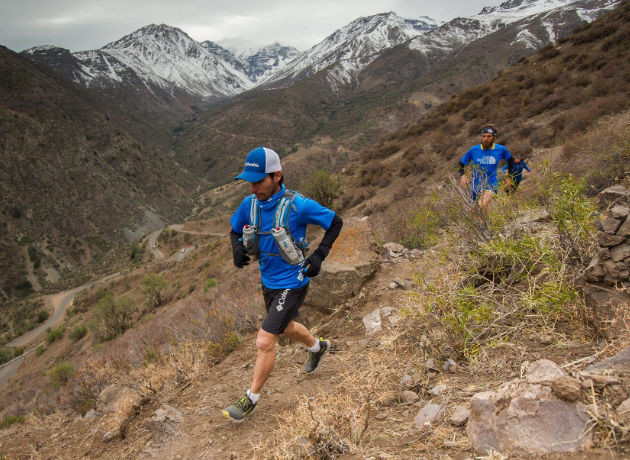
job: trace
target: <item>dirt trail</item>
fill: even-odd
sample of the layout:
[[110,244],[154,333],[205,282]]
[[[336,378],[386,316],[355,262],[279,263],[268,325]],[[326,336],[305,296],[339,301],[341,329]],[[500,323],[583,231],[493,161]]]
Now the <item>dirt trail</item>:
[[[371,293],[368,301],[363,300],[359,306],[349,306],[327,318],[321,326],[312,328],[313,332],[331,339],[336,352],[325,357],[320,370],[311,376],[303,373],[306,352],[300,344],[287,340],[279,344],[275,369],[263,390],[257,411],[242,424],[234,424],[223,416],[222,409],[236,401],[250,385],[256,356],[255,332],[244,337],[243,346],[182,389],[175,389],[161,402],[160,406],[168,405],[182,412],[184,419],[181,432],[159,458],[206,459],[230,459],[235,451],[241,459],[252,458],[254,445],[265,442],[278,426],[277,417],[282,412],[304,410],[297,398],[313,397],[322,390],[339,382],[341,373],[348,369],[347,358],[352,357],[352,353],[360,353],[356,340],[365,337],[365,332],[361,318],[376,308],[386,305],[394,306],[407,294],[401,290],[391,290],[386,287],[396,277],[411,279],[416,270],[412,263],[406,261],[388,267],[387,272],[379,272],[362,290]],[[29,415],[24,424],[15,424],[0,434],[0,450],[7,459],[55,458],[70,459],[124,459],[146,458],[140,455],[143,450],[151,450],[150,436],[143,426],[144,422],[159,406],[149,405],[142,410],[127,429],[126,438],[104,443],[102,437],[111,428],[105,418],[78,421],[76,413],[63,414],[41,420]],[[303,307],[306,318],[313,314],[308,307]]]

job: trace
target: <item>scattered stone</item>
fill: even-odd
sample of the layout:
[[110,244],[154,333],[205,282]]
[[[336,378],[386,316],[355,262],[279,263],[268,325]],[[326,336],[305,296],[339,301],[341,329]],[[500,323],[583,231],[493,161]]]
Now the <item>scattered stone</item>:
[[559,398],[568,401],[572,402],[578,400],[581,395],[581,385],[579,381],[569,376],[565,375],[555,380],[552,385],[552,389],[554,394]]
[[404,404],[413,404],[418,401],[420,399],[417,393],[407,390],[408,391],[403,391],[402,398]]
[[608,338],[614,338],[618,337],[626,332],[626,326],[622,316],[618,313],[625,310],[630,300],[630,295],[625,291],[612,288],[609,284],[603,283],[590,283],[585,285],[583,289],[585,298],[585,303],[589,316],[589,322],[598,329],[599,333]]
[[103,435],[102,440],[103,442],[107,443],[111,441],[120,437],[120,433],[118,428],[114,428]]
[[367,345],[374,340],[370,338],[367,339],[363,339],[359,340],[359,344],[361,347],[365,347]]
[[401,386],[406,389],[410,389],[414,384],[414,380],[411,376],[407,375],[406,375],[401,378]]
[[259,321],[263,321],[264,318],[262,314],[259,314],[257,318],[258,318]]
[[605,275],[603,266],[599,255],[595,255],[586,269],[585,273],[587,281],[595,282],[599,282],[603,281]]
[[392,282],[393,283],[389,283],[389,286],[388,286],[390,290],[393,290],[397,289],[398,285],[397,284]]
[[417,258],[421,257],[423,253],[421,250],[417,249],[412,249],[410,252],[410,257],[413,258]]
[[427,373],[427,376],[430,381],[431,380],[436,378],[438,374],[437,372],[433,372],[431,371]]
[[591,379],[587,379],[581,382],[581,384],[582,388],[589,389],[591,389],[592,386],[595,386],[592,380]]
[[539,384],[543,383],[548,384],[552,384],[557,379],[565,375],[565,374],[561,367],[549,360],[541,359],[530,364],[527,374],[526,379],[527,382],[533,384]]
[[446,447],[453,448],[458,448],[460,447],[458,442],[449,440],[445,440],[442,444]]
[[376,309],[369,314],[363,317],[362,321],[365,327],[367,336],[370,337],[374,336],[382,330],[382,325],[381,320],[380,309]]
[[394,242],[389,242],[391,243],[386,243],[383,247],[388,250],[394,253],[400,253],[404,251],[405,247],[401,245]]
[[399,286],[399,287],[406,290],[411,288],[414,284],[412,281],[400,279],[401,278],[398,278],[393,281]]
[[[233,460],[238,458],[238,454],[235,452],[231,452],[230,455],[230,459]],[[181,458],[179,455],[178,458]]]
[[448,388],[447,385],[442,384],[434,387],[428,391],[431,394],[435,396],[438,396],[445,392]]
[[440,422],[444,416],[445,412],[443,406],[438,404],[428,404],[421,409],[416,416],[414,420],[416,428],[420,429],[424,429],[432,425]]
[[457,372],[458,366],[456,362],[452,359],[449,358],[448,360],[444,362],[443,368],[444,372],[448,372],[453,373]]
[[388,416],[387,413],[380,413],[375,416],[375,418],[378,420],[385,420],[387,417]]
[[383,307],[382,309],[381,307],[381,312],[382,316],[386,317],[392,326],[396,326],[402,319],[402,317],[399,312],[397,308],[391,307]]
[[454,412],[448,420],[452,425],[459,426],[463,426],[467,422],[471,412],[467,407],[463,406],[457,406]]
[[431,358],[427,360],[426,365],[427,368],[432,370],[436,370],[437,371],[438,369],[433,358]]

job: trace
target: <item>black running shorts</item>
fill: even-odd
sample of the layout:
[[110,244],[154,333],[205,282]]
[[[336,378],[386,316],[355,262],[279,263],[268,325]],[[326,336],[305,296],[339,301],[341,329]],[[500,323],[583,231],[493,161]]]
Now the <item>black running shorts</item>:
[[263,293],[267,315],[264,320],[262,325],[262,329],[267,332],[276,335],[282,334],[290,322],[299,316],[299,310],[307,294],[309,283],[304,286],[296,289],[269,289],[263,285]]

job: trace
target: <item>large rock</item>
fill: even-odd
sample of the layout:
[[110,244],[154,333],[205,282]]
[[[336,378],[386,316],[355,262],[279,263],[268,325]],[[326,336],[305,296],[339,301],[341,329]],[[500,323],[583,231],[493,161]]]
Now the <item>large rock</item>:
[[617,235],[626,237],[630,236],[630,217],[627,217],[617,231]]
[[627,205],[630,204],[630,191],[621,185],[616,185],[606,189],[601,192],[598,197],[601,204],[623,204]]
[[340,235],[322,266],[321,272],[318,276],[311,279],[309,290],[305,304],[313,306],[325,313],[331,313],[335,306],[358,294],[361,288],[374,274],[378,266],[378,254],[370,249],[375,246],[375,242],[366,219],[350,219],[344,222],[344,226]]
[[548,362],[533,362],[525,380],[516,379],[503,385],[496,390],[475,394],[471,401],[471,413],[467,427],[467,433],[472,446],[478,453],[487,454],[492,450],[516,456],[543,455],[556,452],[575,452],[589,448],[592,443],[592,434],[589,428],[590,419],[583,408],[557,398],[548,383],[550,378],[557,373],[557,369]]
[[609,234],[614,235],[621,224],[619,220],[611,218],[609,218],[598,222],[598,224],[602,226],[601,230]]
[[188,442],[182,434],[181,427],[184,422],[184,418],[181,412],[172,407],[165,405],[164,407],[157,410],[153,413],[151,417],[144,422],[144,428],[152,434],[151,442],[147,444],[143,450],[137,458],[140,460],[159,458],[184,458],[176,453],[186,450]]
[[140,405],[142,400],[141,396],[134,390],[123,385],[112,384],[105,388],[100,394],[96,403],[96,411],[103,413],[114,413],[127,411],[129,408]]
[[630,257],[630,246],[627,242],[610,248],[610,255],[612,260],[616,262],[620,262],[629,257]]

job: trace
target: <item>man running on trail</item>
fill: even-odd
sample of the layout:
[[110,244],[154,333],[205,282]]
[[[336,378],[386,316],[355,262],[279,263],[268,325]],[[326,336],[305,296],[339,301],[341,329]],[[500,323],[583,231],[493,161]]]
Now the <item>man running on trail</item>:
[[[234,264],[239,268],[249,265],[250,255],[259,259],[263,293],[267,314],[258,333],[256,343],[258,351],[251,388],[237,402],[223,410],[223,414],[233,422],[239,423],[253,413],[258,403],[261,390],[273,370],[275,362],[275,346],[279,336],[287,336],[305,345],[308,349],[308,357],[304,371],[309,374],[317,370],[324,355],[330,350],[331,344],[329,340],[317,339],[301,324],[295,321],[308,290],[309,278],[319,275],[322,263],[340,233],[343,223],[342,219],[332,211],[315,202],[285,188],[279,158],[276,152],[263,146],[252,151],[246,157],[244,172],[235,178],[249,182],[252,194],[244,199],[230,220],[232,227],[230,234],[232,243]],[[309,256],[304,258],[307,224],[319,225],[326,230],[324,237],[316,250]]]
[[[471,198],[473,202],[478,204],[481,209],[486,209],[492,198],[498,191],[498,187],[497,170],[499,161],[502,159],[507,162],[508,170],[511,176],[513,169],[514,161],[511,154],[503,145],[495,144],[497,132],[495,127],[491,125],[487,125],[482,129],[481,140],[481,144],[474,146],[468,150],[459,163],[460,183],[462,187],[466,187],[470,184],[470,188]],[[464,167],[472,162],[473,164],[472,179],[472,185],[469,178],[465,174]],[[507,185],[510,185],[510,176],[508,176]]]
[[[507,176],[506,179],[511,179],[511,184],[507,183],[506,190],[508,194],[515,192],[523,178],[523,171],[524,169],[528,171],[528,173],[532,173],[531,169],[528,166],[521,156],[517,155],[514,158],[514,164],[511,176]],[[508,165],[504,165],[501,172],[505,175],[507,174]]]

